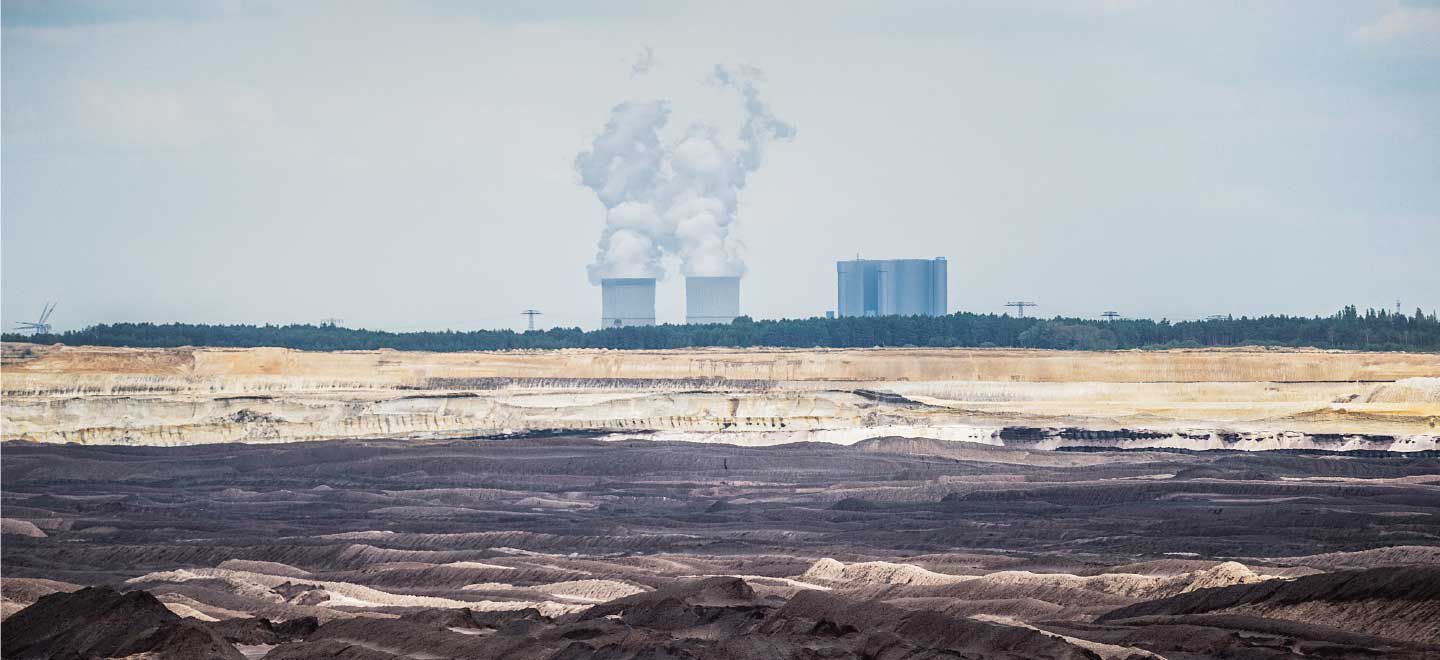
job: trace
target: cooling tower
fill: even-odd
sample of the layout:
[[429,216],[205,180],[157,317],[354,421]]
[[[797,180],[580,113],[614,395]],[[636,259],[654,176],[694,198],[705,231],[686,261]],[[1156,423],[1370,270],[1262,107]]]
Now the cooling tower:
[[607,278],[601,280],[602,298],[602,328],[641,326],[654,326],[656,321],[655,308],[656,280],[653,278]]
[[739,316],[739,277],[686,277],[686,323],[693,324],[729,323]]

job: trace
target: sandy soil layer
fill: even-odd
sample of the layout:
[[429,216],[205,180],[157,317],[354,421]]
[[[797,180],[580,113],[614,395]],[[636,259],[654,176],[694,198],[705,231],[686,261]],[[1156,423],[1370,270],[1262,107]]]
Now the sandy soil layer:
[[1384,381],[1440,375],[1440,355],[1255,348],[1153,351],[1045,351],[1010,349],[702,349],[650,351],[584,350],[434,353],[385,350],[369,351],[312,352],[267,348],[243,349],[205,348],[159,349],[48,346],[13,344],[7,347],[7,366],[20,373],[173,375],[203,378],[277,375],[294,378],[331,379],[375,379],[392,384],[417,383],[427,378],[538,378],[792,380],[940,380],[1055,382],[1115,382]]
[[1091,352],[902,349],[812,350],[563,351],[479,353],[307,352],[278,349],[131,349],[5,344],[3,356],[4,440],[155,445],[398,437],[460,437],[540,430],[606,431],[633,437],[765,445],[808,440],[847,443],[887,434],[1050,448],[1075,446],[1418,451],[1436,448],[1440,433],[1440,355],[1261,349]]

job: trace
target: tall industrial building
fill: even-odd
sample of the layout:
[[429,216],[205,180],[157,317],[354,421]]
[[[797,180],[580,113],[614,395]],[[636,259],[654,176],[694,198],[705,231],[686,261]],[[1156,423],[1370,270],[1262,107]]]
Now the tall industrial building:
[[866,316],[914,315],[938,316],[947,314],[947,265],[944,257],[932,259],[854,260],[837,262],[838,315],[843,317]]
[[739,277],[692,277],[686,277],[686,323],[694,324],[729,323],[739,316]]
[[640,326],[653,326],[656,322],[655,304],[656,294],[656,280],[652,278],[606,278],[601,280],[602,298],[602,313],[601,328]]

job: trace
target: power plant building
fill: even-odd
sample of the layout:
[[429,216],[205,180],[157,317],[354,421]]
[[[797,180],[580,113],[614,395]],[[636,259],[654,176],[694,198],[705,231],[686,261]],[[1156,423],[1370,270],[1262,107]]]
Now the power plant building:
[[740,315],[739,308],[739,277],[686,277],[686,323],[691,324],[728,324]]
[[845,317],[902,315],[942,316],[948,313],[947,298],[947,265],[944,257],[932,259],[862,260],[837,261],[838,316]]
[[656,280],[652,278],[606,278],[601,280],[602,296],[602,328],[645,326],[652,326],[656,324]]

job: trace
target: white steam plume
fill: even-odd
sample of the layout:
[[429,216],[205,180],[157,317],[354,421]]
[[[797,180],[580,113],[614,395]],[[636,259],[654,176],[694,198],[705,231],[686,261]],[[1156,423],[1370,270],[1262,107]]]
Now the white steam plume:
[[588,269],[592,283],[608,277],[661,277],[664,273],[662,259],[667,253],[679,257],[684,274],[698,276],[738,276],[744,273],[743,247],[733,232],[739,192],[744,188],[748,175],[760,167],[767,142],[792,138],[796,129],[775,117],[758,94],[759,70],[753,67],[728,68],[717,66],[710,80],[715,84],[738,92],[744,103],[744,120],[736,150],[723,145],[716,127],[701,123],[693,124],[677,142],[665,143],[661,136],[669,115],[668,101],[626,102],[615,107],[603,133],[574,162],[582,183],[593,190],[607,210],[606,225],[600,238],[596,260]]
[[659,133],[667,120],[670,109],[664,100],[645,103],[626,102],[615,107],[603,133],[595,139],[590,150],[577,155],[575,168],[583,184],[593,190],[606,209],[606,224],[599,241],[596,262],[589,267],[590,280],[595,283],[605,277],[659,277],[663,272],[661,265],[661,243],[666,242],[672,231],[663,226],[652,202],[653,189],[667,158]]
[[636,57],[635,61],[631,63],[631,78],[637,78],[644,76],[654,69],[656,62],[654,52],[652,47],[645,45]]

